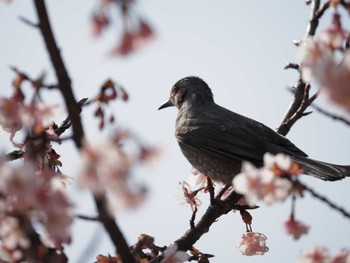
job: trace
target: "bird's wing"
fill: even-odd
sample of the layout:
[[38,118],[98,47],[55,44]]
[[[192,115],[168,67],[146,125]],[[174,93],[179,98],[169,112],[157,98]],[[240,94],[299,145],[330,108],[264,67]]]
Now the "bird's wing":
[[214,122],[209,125],[199,126],[185,132],[177,132],[176,136],[179,143],[192,147],[198,150],[202,150],[212,155],[225,160],[230,161],[234,160],[239,161],[249,161],[259,166],[263,164],[263,156],[267,151],[274,154],[283,153],[290,155],[308,156],[287,139],[261,123],[255,121],[240,115],[236,115],[234,122]]
[[189,132],[183,133],[177,133],[176,136],[179,143],[195,148],[195,149],[204,151],[223,160],[231,161],[235,160],[241,162],[245,160],[253,163],[257,165],[262,165],[262,157],[265,152],[262,148],[261,142],[241,131],[232,129],[226,129],[220,125],[213,125],[209,127],[194,129]]

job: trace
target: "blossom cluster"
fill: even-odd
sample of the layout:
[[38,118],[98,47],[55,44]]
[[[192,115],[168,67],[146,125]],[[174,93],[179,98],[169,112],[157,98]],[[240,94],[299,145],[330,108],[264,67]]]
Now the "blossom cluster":
[[253,232],[248,232],[243,234],[237,244],[238,247],[243,255],[249,256],[258,255],[264,255],[267,251],[268,253],[269,249],[266,245],[266,242],[267,238],[264,234]]
[[14,167],[5,162],[0,165],[0,216],[1,220],[0,235],[2,242],[2,249],[8,253],[15,260],[21,258],[22,254],[21,250],[29,247],[31,241],[21,224],[19,219],[40,223],[44,230],[44,236],[50,245],[58,249],[62,249],[62,244],[71,242],[71,225],[73,221],[73,208],[69,201],[64,187],[62,175],[54,172],[51,169],[37,170],[32,163],[27,162],[23,165]]
[[299,239],[301,236],[308,233],[309,227],[300,221],[295,220],[293,215],[291,218],[284,223],[284,227],[288,235],[292,236],[295,240]]
[[242,172],[234,177],[232,182],[235,191],[244,195],[244,196],[249,205],[255,205],[258,200],[262,200],[268,204],[272,204],[276,202],[280,202],[285,200],[293,190],[293,185],[290,181],[285,179],[280,175],[295,175],[301,172],[296,164],[288,156],[281,154],[274,156],[268,153],[264,154],[264,166],[261,168],[257,168],[249,162],[244,162],[242,165]]
[[339,13],[335,12],[333,15],[333,21],[331,25],[314,37],[307,37],[302,43],[300,52],[300,56],[302,77],[305,82],[309,82],[313,81],[317,83],[333,102],[343,107],[350,112],[350,53],[349,49],[345,47],[348,40],[348,36],[349,32],[342,27]]
[[[149,160],[153,157],[155,153],[153,149],[147,148],[136,143],[135,146],[135,140],[129,132],[119,132],[113,140],[97,143],[93,146],[87,143],[84,144],[81,150],[81,161],[80,170],[78,178],[78,184],[82,187],[86,187],[96,194],[106,194],[110,197],[111,211],[115,211],[119,209],[136,207],[143,201],[146,194],[146,187],[137,183],[132,181],[131,173],[134,167],[141,163]],[[134,143],[135,152],[129,153],[123,148],[129,143]]]
[[50,127],[52,127],[52,116],[59,111],[58,105],[48,106],[41,103],[37,104],[27,104],[22,100],[15,97],[8,98],[0,97],[0,125],[2,129],[6,132],[10,133],[10,140],[16,147],[21,148],[24,144],[14,142],[14,137],[17,132],[24,128],[30,131],[33,135],[37,135],[45,131],[49,134],[50,132]]
[[101,0],[99,5],[94,11],[92,17],[92,33],[95,37],[100,36],[105,29],[111,24],[111,10],[115,9],[115,5],[119,9],[122,17],[123,29],[122,36],[117,46],[112,50],[111,54],[114,55],[126,56],[142,46],[149,41],[154,38],[154,33],[152,28],[146,20],[136,11],[134,7],[135,1],[131,0]]
[[303,250],[296,260],[297,263],[349,263],[350,261],[350,250],[344,249],[343,249],[333,256],[331,256],[327,248],[319,246]]

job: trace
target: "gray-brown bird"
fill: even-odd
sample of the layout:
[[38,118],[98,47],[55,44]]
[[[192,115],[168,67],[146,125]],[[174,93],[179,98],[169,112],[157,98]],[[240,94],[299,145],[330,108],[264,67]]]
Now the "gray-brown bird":
[[324,180],[336,181],[350,175],[350,166],[331,164],[311,159],[290,141],[273,130],[261,123],[231,111],[218,105],[214,101],[212,92],[208,85],[201,79],[197,77],[190,76],[177,81],[171,91],[169,100],[160,106],[159,110],[167,107],[174,106],[178,109],[178,115],[176,121],[176,138],[183,153],[193,167],[203,174],[215,180],[230,184],[234,176],[240,172],[242,161],[248,161],[259,167],[263,165],[263,155],[267,152],[274,154],[282,153],[290,156],[294,161],[298,163],[305,173]]

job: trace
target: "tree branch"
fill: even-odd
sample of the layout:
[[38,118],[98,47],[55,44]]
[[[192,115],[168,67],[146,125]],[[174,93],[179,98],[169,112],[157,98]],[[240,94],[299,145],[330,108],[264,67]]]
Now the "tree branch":
[[294,89],[294,99],[291,105],[282,121],[277,130],[278,133],[284,136],[287,135],[291,128],[295,123],[297,120],[304,116],[304,112],[309,105],[315,100],[316,96],[311,96],[313,97],[309,98],[309,91],[310,87],[300,79],[297,85]]
[[326,197],[316,192],[316,191],[309,187],[299,181],[295,181],[297,182],[293,182],[297,185],[297,187],[299,186],[304,190],[308,192],[315,198],[330,206],[330,208],[339,212],[348,219],[350,219],[350,213],[343,208],[331,201]]
[[[34,0],[35,5],[39,21],[39,27],[48,51],[58,82],[60,90],[64,98],[73,130],[73,139],[78,149],[81,148],[84,135],[84,133],[80,117],[81,107],[75,100],[73,92],[70,78],[65,66],[58,47],[54,38],[50,24],[44,0]],[[94,196],[95,203],[99,214],[99,218],[107,231],[114,245],[121,257],[123,262],[133,263],[135,261],[131,254],[128,246],[122,234],[113,217],[108,212],[106,204],[106,198],[103,196]]]
[[[299,119],[304,116],[304,112],[308,106],[312,103],[315,98],[313,96],[312,101],[308,101],[307,95],[309,91],[306,89],[309,89],[308,85],[300,78],[299,78],[298,82],[295,88],[294,99],[289,108],[277,130],[277,132],[284,136],[287,135],[291,128],[295,123]],[[318,28],[319,19],[328,7],[325,4],[320,10],[320,0],[312,0],[311,3],[310,17],[309,22],[307,26],[306,35],[309,36],[314,36],[316,32],[317,26]]]
[[[208,209],[206,211],[202,217],[199,221],[194,227],[189,229],[181,238],[177,239],[174,243],[176,243],[178,247],[178,250],[185,251],[190,250],[193,245],[206,233],[209,231],[211,225],[216,222],[219,217],[232,211],[236,204],[241,198],[243,196],[233,191],[225,200],[221,201],[217,201],[209,205]],[[162,256],[158,256],[150,261],[150,263],[156,263],[161,262]]]
[[216,202],[210,205],[205,213],[200,220],[193,229],[189,229],[182,237],[174,242],[178,245],[178,249],[185,251],[189,250],[196,241],[203,235],[208,232],[211,225],[216,222],[219,217],[231,211],[236,203],[238,202],[242,195],[235,193],[237,192],[232,192],[231,195],[221,202]]
[[35,5],[37,13],[39,20],[39,27],[42,35],[54,69],[57,77],[59,87],[61,92],[62,92],[69,115],[72,121],[73,131],[73,139],[77,147],[79,148],[82,146],[82,142],[84,135],[82,124],[79,116],[81,109],[76,101],[72,90],[71,81],[65,66],[58,47],[54,38],[54,37],[49,20],[44,0],[34,0]]
[[115,220],[109,213],[106,204],[107,201],[105,196],[94,196],[95,203],[99,214],[99,220],[101,221],[110,237],[113,243],[117,249],[117,255],[118,253],[121,257],[123,262],[132,263],[136,263],[136,261],[135,260],[131,254],[129,247],[123,235],[115,221]]
[[340,116],[335,115],[329,112],[314,104],[313,104],[309,106],[311,106],[311,107],[320,113],[335,120],[343,122],[345,124],[350,126],[350,121]]
[[310,17],[306,32],[306,35],[309,36],[314,36],[316,32],[317,26],[318,28],[319,18],[320,18],[322,14],[320,15],[319,16],[320,4],[320,0],[312,0],[311,5],[310,13]]

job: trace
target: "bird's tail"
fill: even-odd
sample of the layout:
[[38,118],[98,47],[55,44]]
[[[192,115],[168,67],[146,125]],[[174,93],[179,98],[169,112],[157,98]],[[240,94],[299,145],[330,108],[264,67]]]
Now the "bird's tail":
[[350,177],[350,165],[340,165],[332,164],[315,160],[307,157],[303,157],[297,156],[299,157],[292,157],[293,160],[299,164],[302,169],[303,169],[305,174],[311,175],[326,181],[333,181],[340,180],[346,177]]

